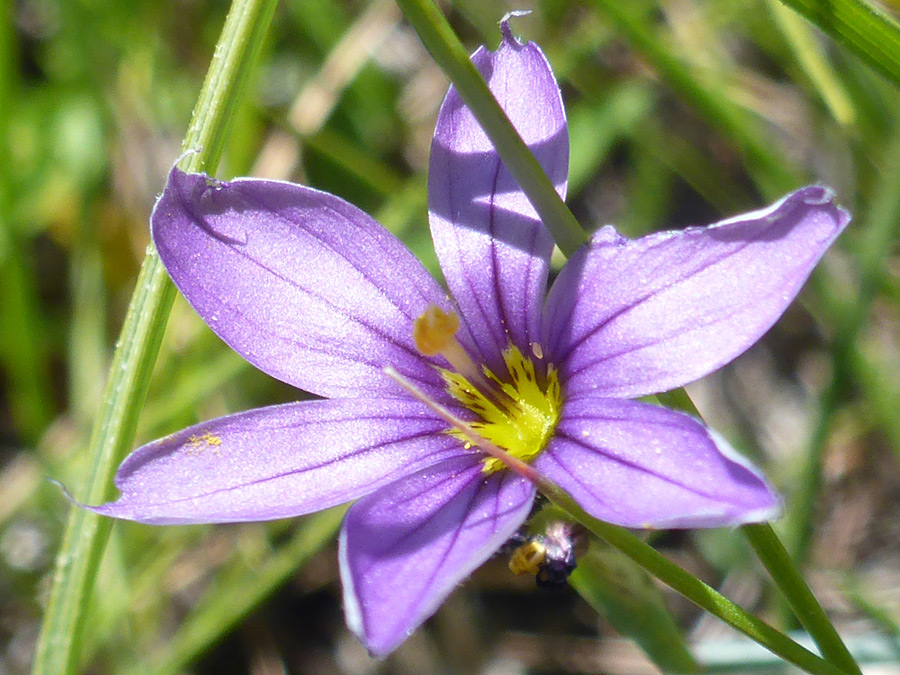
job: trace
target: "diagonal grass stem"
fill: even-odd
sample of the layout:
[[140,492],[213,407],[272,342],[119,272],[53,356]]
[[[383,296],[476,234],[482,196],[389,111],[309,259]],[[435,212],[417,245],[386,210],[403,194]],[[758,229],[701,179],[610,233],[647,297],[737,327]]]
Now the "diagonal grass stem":
[[[76,496],[85,503],[97,503],[109,496],[112,476],[118,463],[133,444],[138,415],[146,395],[152,371],[176,292],[152,245],[146,255],[113,358],[113,362],[87,451],[89,468],[86,483]],[[274,11],[275,0],[235,0],[228,14],[183,145],[184,149],[196,150],[183,161],[184,169],[214,171],[222,152],[225,138]],[[75,672],[79,669],[81,636],[84,629],[86,610],[112,521],[72,506],[57,558],[51,594],[42,625],[33,666],[33,673],[52,675]]]
[[552,183],[513,126],[470,59],[468,53],[433,0],[396,0],[404,15],[416,31],[427,49],[461,96],[493,143],[505,165],[521,187],[564,254],[570,256],[587,241],[587,236],[557,193]]

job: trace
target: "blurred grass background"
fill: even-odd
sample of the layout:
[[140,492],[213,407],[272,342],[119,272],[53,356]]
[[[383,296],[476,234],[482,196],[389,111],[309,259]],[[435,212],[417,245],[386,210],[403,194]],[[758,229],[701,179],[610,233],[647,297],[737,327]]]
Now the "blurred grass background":
[[[760,344],[723,371],[688,388],[707,421],[760,463],[785,496],[788,516],[777,526],[852,649],[877,672],[900,673],[900,258],[900,82],[884,77],[776,0],[632,0],[486,2],[463,0],[442,6],[466,45],[498,44],[500,18],[510,9],[533,9],[513,30],[541,44],[559,77],[568,110],[572,151],[569,204],[588,230],[612,222],[628,235],[707,222],[763,205],[803,183],[831,184],[856,219],[795,304]],[[84,476],[85,448],[119,327],[149,238],[146,219],[175,157],[225,15],[227,3],[70,0],[0,0],[0,485],[0,674],[27,672],[69,504],[44,476],[77,486]],[[461,587],[430,622],[384,663],[371,662],[343,624],[333,538],[341,513],[263,525],[161,528],[115,524],[91,604],[83,653],[85,673],[425,673],[658,672],[639,649],[572,591],[549,595],[510,575],[498,556]],[[447,83],[391,1],[297,0],[280,4],[217,176],[249,175],[296,180],[335,193],[376,215],[436,271],[427,225],[425,182],[429,142]],[[209,417],[299,397],[299,393],[260,374],[224,346],[179,298],[171,317],[137,438],[140,443]],[[785,630],[793,627],[738,534],[720,531],[662,534],[654,543],[679,563]],[[673,595],[668,605],[702,660],[715,672],[777,672],[778,665]]]

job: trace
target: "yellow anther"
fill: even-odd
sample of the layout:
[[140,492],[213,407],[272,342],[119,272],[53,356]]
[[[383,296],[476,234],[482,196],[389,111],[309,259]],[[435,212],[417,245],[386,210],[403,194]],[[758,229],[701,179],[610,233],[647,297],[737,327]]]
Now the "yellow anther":
[[[467,450],[472,445],[480,445],[469,436],[473,431],[487,443],[516,460],[528,464],[544,449],[558,423],[562,400],[558,374],[551,364],[542,365],[540,369],[512,343],[502,354],[508,376],[498,377],[486,366],[476,364],[454,335],[461,325],[454,311],[446,312],[434,304],[429,304],[425,312],[413,322],[412,333],[416,349],[425,356],[441,356],[450,366],[449,370],[437,364],[451,396],[477,417],[466,431],[453,427],[446,431],[462,440]],[[483,464],[483,472],[488,475],[508,467],[506,460],[488,451]],[[529,349],[540,359],[543,355],[541,344],[534,342]]]
[[444,352],[455,342],[455,334],[459,327],[459,321],[457,316],[453,311],[445,312],[435,305],[431,303],[424,313],[413,322],[413,336],[416,348],[424,355],[431,356]]
[[413,322],[413,337],[415,345],[419,352],[427,356],[442,355],[457,372],[488,392],[492,387],[456,339],[455,334],[459,327],[459,319],[453,311],[445,312],[433,304],[429,304],[425,312]]

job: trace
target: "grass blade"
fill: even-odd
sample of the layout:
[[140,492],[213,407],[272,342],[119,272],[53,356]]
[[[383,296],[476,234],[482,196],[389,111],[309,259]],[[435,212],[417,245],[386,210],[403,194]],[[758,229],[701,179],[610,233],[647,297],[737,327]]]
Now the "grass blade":
[[[109,496],[115,467],[133,443],[139,411],[145,398],[150,377],[176,291],[153,248],[146,255],[123,327],[89,446],[89,471],[86,484],[76,495],[82,500],[93,504]],[[61,547],[57,557],[52,590],[39,638],[32,672],[50,675],[75,672],[79,666],[80,637],[84,627],[87,600],[91,592],[111,522],[77,507],[72,507]],[[218,162],[226,134],[274,9],[275,0],[235,0],[229,13],[184,142],[184,147],[198,152],[186,158],[186,168],[197,170],[202,167],[213,170]]]

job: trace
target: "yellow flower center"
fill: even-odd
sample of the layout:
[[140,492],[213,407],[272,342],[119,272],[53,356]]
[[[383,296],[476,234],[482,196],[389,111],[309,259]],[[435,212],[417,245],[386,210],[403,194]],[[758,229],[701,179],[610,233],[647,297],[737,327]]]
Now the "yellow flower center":
[[[431,353],[442,353],[455,370],[440,369],[450,395],[480,418],[470,423],[470,427],[485,439],[525,462],[530,462],[544,449],[558,423],[562,400],[557,370],[548,364],[545,374],[538,372],[533,361],[513,345],[503,352],[507,373],[498,376],[483,365],[480,370],[471,361],[451,333],[448,340],[447,330],[457,331],[458,323],[453,313],[446,314],[436,307],[430,307],[414,324],[414,337],[418,348],[425,353],[423,346],[444,345],[443,349]],[[504,467],[502,461],[488,456],[484,461],[483,471],[488,475]],[[456,429],[449,429],[448,433],[469,444],[464,434]],[[537,355],[543,354],[539,345],[534,345],[532,351]]]

